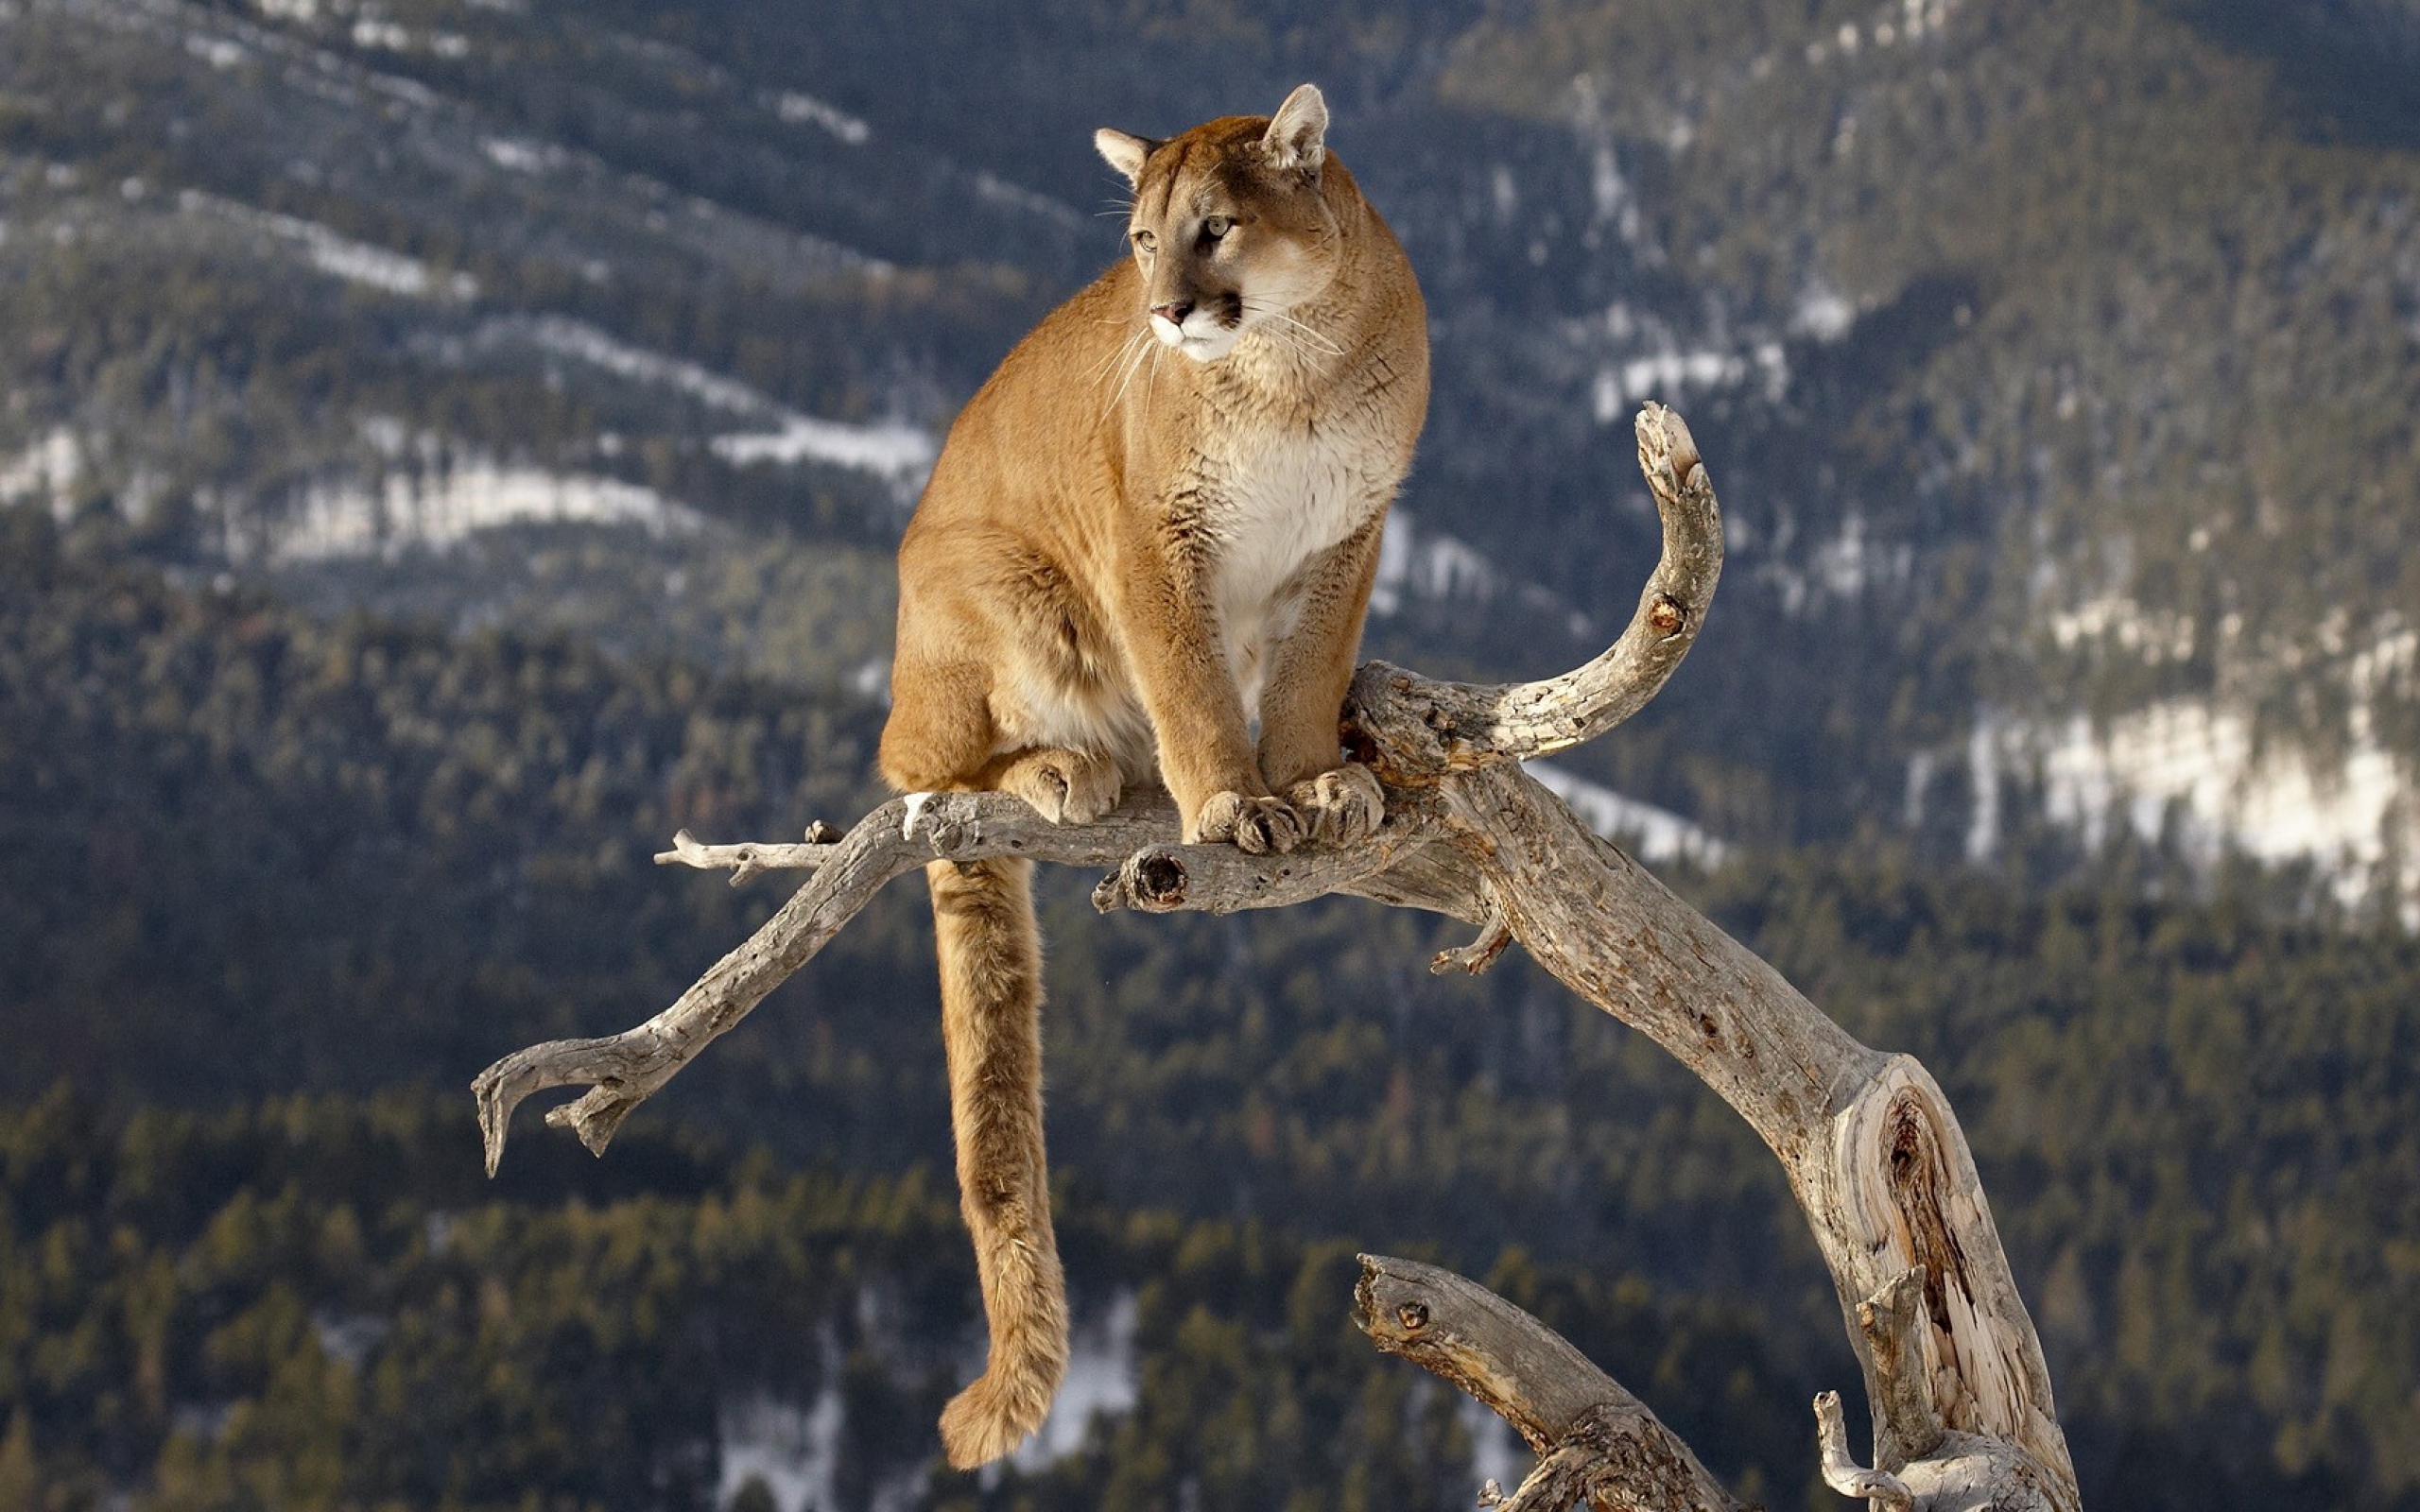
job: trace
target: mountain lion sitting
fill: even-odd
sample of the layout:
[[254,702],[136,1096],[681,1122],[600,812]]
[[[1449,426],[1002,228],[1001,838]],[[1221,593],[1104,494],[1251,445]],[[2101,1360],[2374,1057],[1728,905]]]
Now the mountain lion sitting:
[[[1126,787],[1166,783],[1189,841],[1230,841],[1254,854],[1365,837],[1382,818],[1382,793],[1368,769],[1341,761],[1339,720],[1376,568],[1383,518],[1411,458],[1427,401],[1428,363],[1424,301],[1398,242],[1323,144],[1326,106],[1306,83],[1270,118],[1221,117],[1162,143],[1103,129],[1096,146],[1133,185],[1128,257],[1055,311],[1016,346],[957,419],[903,541],[892,710],[879,747],[882,774],[903,791],[998,790],[1023,798],[1054,822],[1087,823],[1114,808]],[[1065,1367],[1068,1320],[1048,1210],[1042,1108],[1040,948],[1025,860],[929,866],[959,1180],[991,1328],[987,1371],[948,1404],[940,1424],[951,1464],[967,1469],[1003,1455],[1042,1422]]]

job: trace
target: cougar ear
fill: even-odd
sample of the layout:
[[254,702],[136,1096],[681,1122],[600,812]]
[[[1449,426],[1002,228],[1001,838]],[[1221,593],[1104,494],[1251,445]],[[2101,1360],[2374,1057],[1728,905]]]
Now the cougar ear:
[[1323,135],[1329,119],[1322,92],[1313,84],[1305,83],[1293,90],[1272,118],[1261,143],[1266,161],[1274,168],[1317,170],[1324,159]]
[[1097,148],[1104,159],[1132,183],[1139,183],[1139,176],[1150,152],[1158,143],[1113,129],[1103,128],[1096,132],[1094,140]]

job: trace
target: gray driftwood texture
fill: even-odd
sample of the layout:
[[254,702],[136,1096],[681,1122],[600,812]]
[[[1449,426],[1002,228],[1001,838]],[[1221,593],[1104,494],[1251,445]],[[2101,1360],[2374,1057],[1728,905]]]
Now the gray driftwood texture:
[[[733,868],[735,882],[770,868],[805,868],[813,875],[776,915],[661,1014],[616,1037],[540,1044],[501,1059],[475,1082],[491,1172],[501,1158],[513,1108],[535,1091],[571,1085],[586,1091],[546,1115],[600,1154],[624,1117],[819,951],[888,882],[932,860],[1009,855],[1110,870],[1094,896],[1100,909],[1229,912],[1345,893],[1458,917],[1478,931],[1472,945],[1440,954],[1432,969],[1482,971],[1512,942],[1582,996],[1663,1046],[1738,1111],[1781,1161],[1831,1274],[1875,1418],[1871,1469],[1853,1462],[1836,1392],[1817,1400],[1818,1453],[1828,1485],[1889,1509],[2077,1509],[2078,1490],[2038,1339],[2012,1277],[1961,1125],[1921,1064],[1859,1044],[1754,954],[1678,899],[1522,770],[1520,760],[1590,741],[1643,707],[1679,663],[1703,623],[1721,567],[1721,524],[1711,483],[1681,419],[1652,404],[1636,420],[1639,462],[1661,510],[1665,549],[1630,625],[1607,653],[1564,676],[1512,687],[1441,683],[1380,662],[1360,669],[1345,712],[1346,747],[1386,783],[1388,820],[1367,844],[1268,856],[1168,842],[1178,824],[1165,798],[1140,799],[1093,825],[1056,828],[1020,801],[995,794],[911,795],[882,806],[842,835],[820,824],[800,843],[706,846],[683,833],[659,863]],[[1536,1473],[1499,1505],[1555,1512],[1575,1504],[1667,1512],[1737,1504],[1652,1413],[1536,1320],[1464,1279],[1410,1263],[1367,1257],[1357,1319],[1378,1347],[1432,1369],[1506,1418],[1542,1458]]]

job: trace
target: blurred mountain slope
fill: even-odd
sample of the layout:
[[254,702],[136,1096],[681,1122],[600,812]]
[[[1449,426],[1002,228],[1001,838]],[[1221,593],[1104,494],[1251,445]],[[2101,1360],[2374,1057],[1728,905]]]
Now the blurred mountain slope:
[[[1910,775],[1910,811],[1930,804],[1963,754],[1969,788],[2009,778],[2087,833],[2129,821],[2155,835],[2169,803],[2210,842],[2323,856],[2353,877],[2411,889],[2420,706],[2413,645],[2420,569],[2408,531],[2420,484],[2420,142],[2394,124],[2420,94],[2411,11],[2402,6],[1910,3],[1895,5],[1539,6],[1478,27],[1447,80],[1450,96],[1476,104],[1529,101],[1666,147],[1649,225],[1668,258],[1735,293],[1748,318],[1896,322],[1912,361],[1857,371],[1825,447],[1837,491],[1762,475],[1727,487],[1753,510],[1792,511],[1808,493],[1835,492],[1816,528],[1852,531],[1868,558],[1902,542],[1916,601],[1962,603],[1948,642],[1917,653],[1937,671],[1957,670],[1984,712],[1969,719],[1932,679],[1907,734],[1946,715],[1933,761]],[[1962,816],[1975,850],[1992,846],[1997,802]]]

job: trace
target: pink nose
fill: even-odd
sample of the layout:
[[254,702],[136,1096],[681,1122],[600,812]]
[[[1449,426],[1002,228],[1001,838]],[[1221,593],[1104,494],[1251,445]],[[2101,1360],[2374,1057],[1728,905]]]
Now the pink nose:
[[1180,303],[1167,303],[1153,306],[1150,314],[1181,327],[1184,319],[1197,306],[1192,301]]

